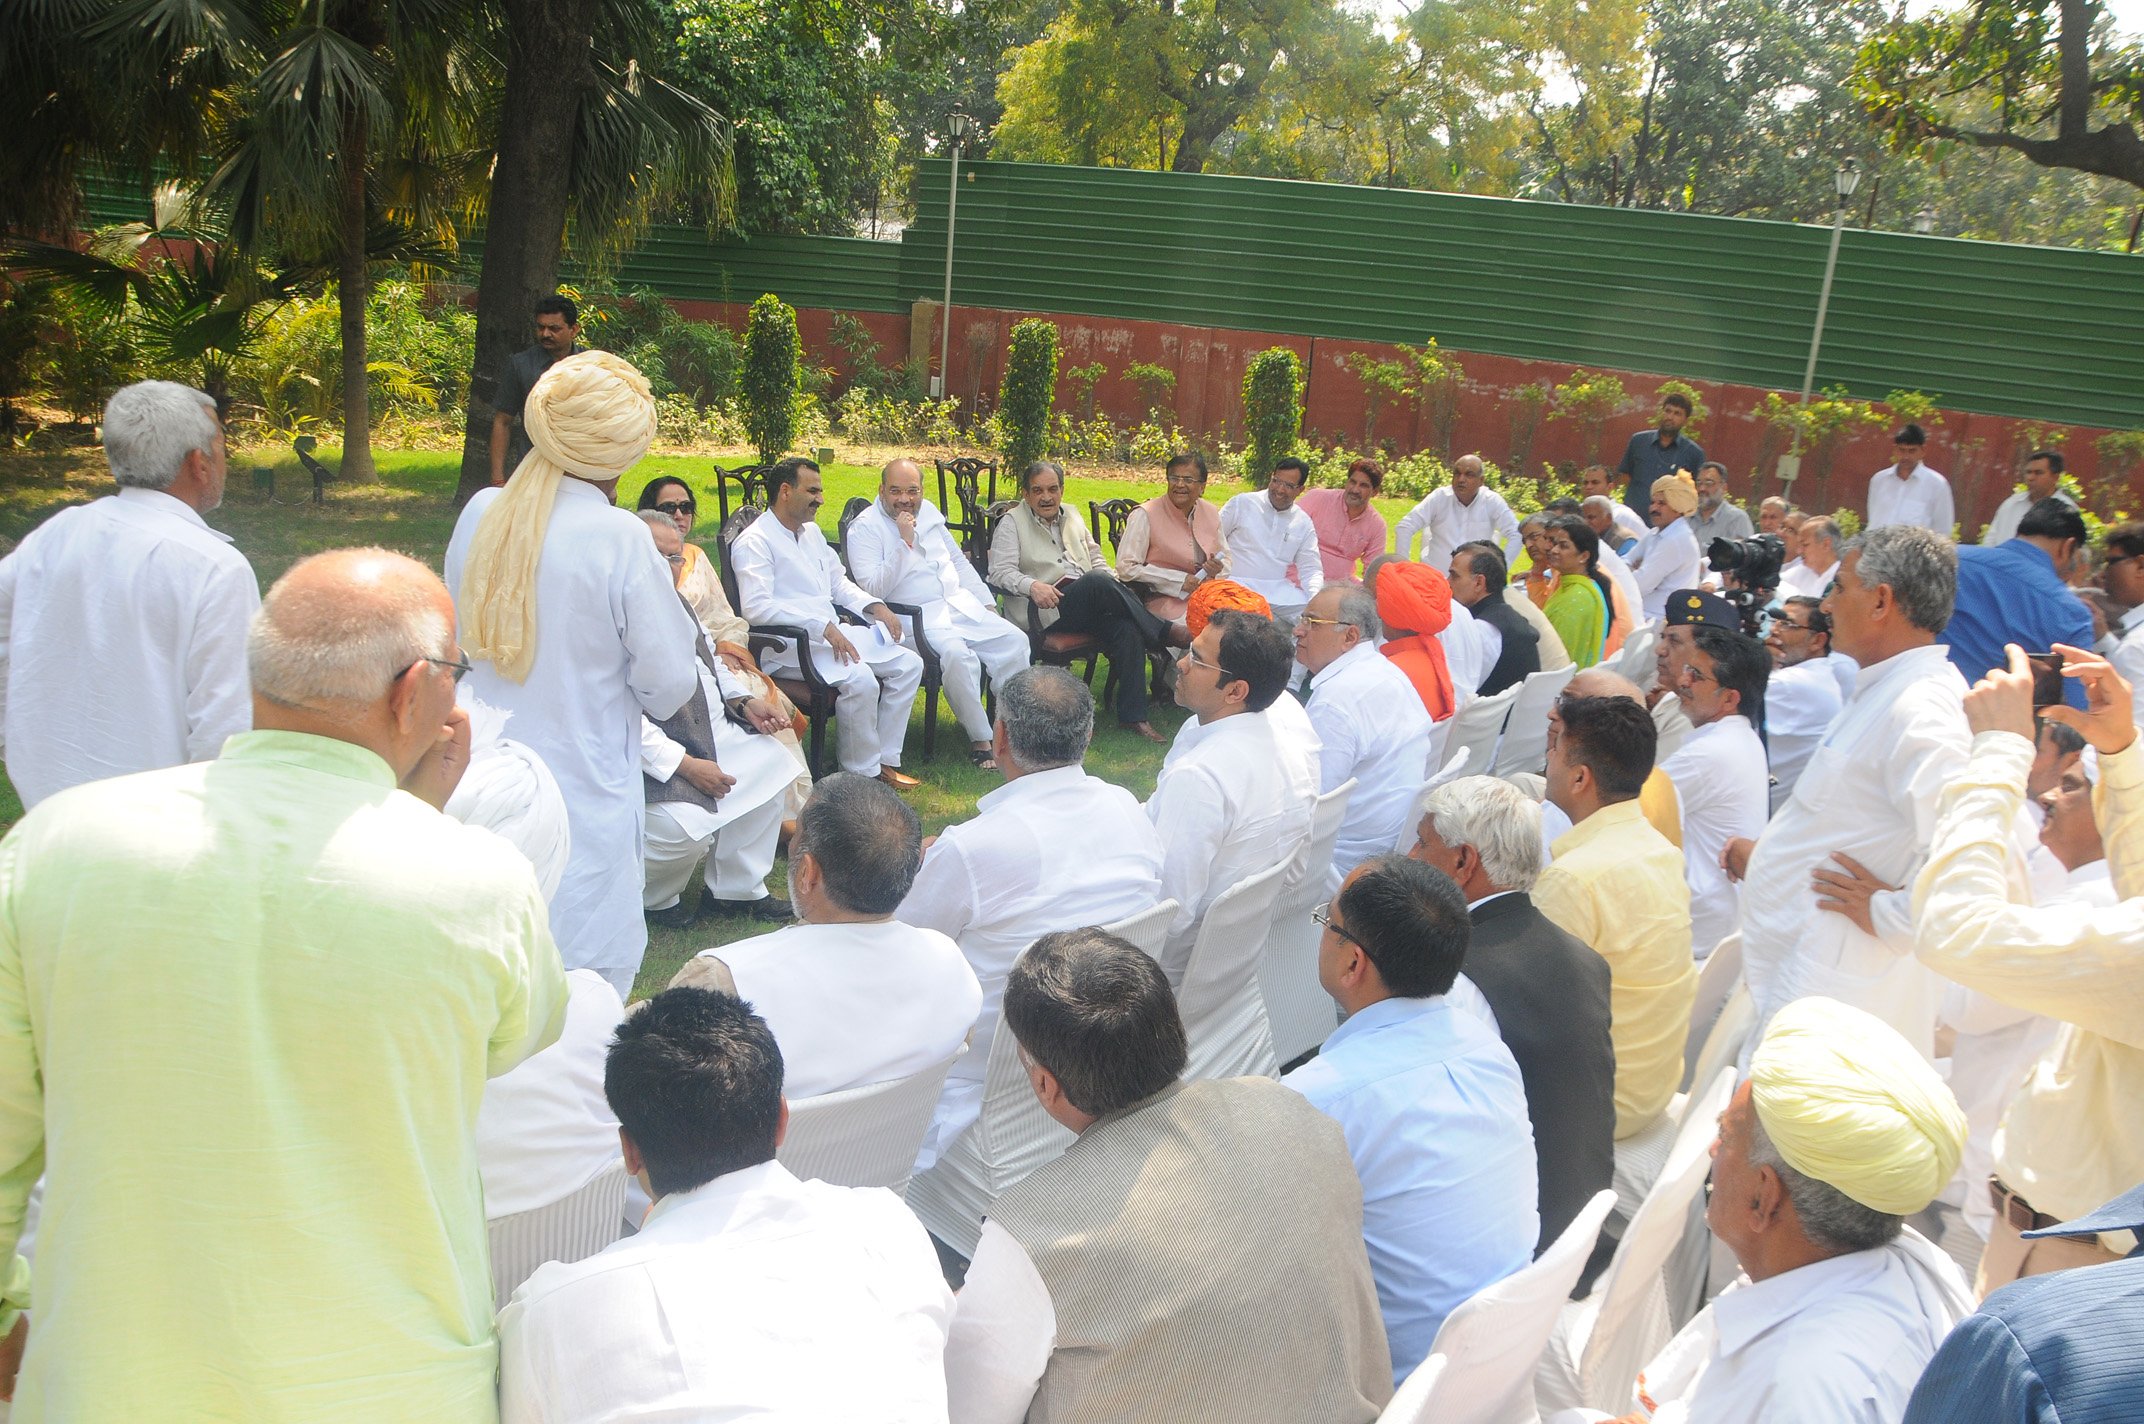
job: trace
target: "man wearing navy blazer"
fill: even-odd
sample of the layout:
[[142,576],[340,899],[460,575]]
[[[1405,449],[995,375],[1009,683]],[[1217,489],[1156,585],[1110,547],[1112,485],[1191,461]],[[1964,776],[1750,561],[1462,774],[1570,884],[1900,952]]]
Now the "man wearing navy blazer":
[[1412,857],[1449,874],[1468,900],[1472,933],[1462,969],[1478,991],[1521,1072],[1535,1136],[1541,1229],[1538,1251],[1552,1243],[1596,1192],[1612,1187],[1615,1059],[1610,1033],[1610,970],[1598,953],[1542,916],[1528,894],[1543,860],[1539,806],[1507,781],[1475,775],[1433,789],[1424,797]]

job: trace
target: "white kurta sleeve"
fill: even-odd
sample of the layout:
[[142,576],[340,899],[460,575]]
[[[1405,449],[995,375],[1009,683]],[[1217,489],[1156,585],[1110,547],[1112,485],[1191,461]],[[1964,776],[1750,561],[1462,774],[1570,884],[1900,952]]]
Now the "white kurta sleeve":
[[1398,521],[1395,532],[1395,551],[1399,557],[1411,560],[1415,558],[1414,545],[1416,538],[1430,527],[1433,512],[1432,505],[1443,490],[1434,491],[1415,505]]
[[1055,1347],[1056,1321],[1047,1288],[1024,1249],[996,1223],[986,1220],[965,1284],[957,1298],[944,1353],[950,1424],[1022,1424]]
[[[805,575],[801,554],[784,560],[772,541],[791,537],[784,528],[772,535],[754,535],[751,529],[731,546],[741,613],[752,624],[797,624],[816,637],[834,620],[832,604],[822,573],[816,581]],[[763,514],[761,520],[773,519],[772,514]]]
[[[1193,766],[1165,772],[1146,808],[1163,846],[1162,896],[1176,899],[1179,907],[1168,934],[1172,943],[1188,935],[1198,921],[1227,829],[1226,803],[1221,790],[1205,768]],[[1163,967],[1173,985],[1180,985],[1185,965],[1173,951],[1164,958]]]
[[1934,532],[1945,538],[1951,537],[1956,520],[1953,490],[1946,478],[1939,481],[1933,496],[1933,518]]
[[1508,564],[1513,549],[1518,546],[1520,533],[1517,519],[1508,502],[1500,496],[1494,513],[1492,538],[1503,554]]
[[912,548],[900,538],[890,521],[866,516],[857,518],[850,526],[845,547],[851,579],[866,592],[881,599],[893,599],[902,581],[918,569],[927,566],[927,560],[921,549],[924,539],[919,528],[918,547]]
[[216,569],[201,589],[186,657],[187,753],[191,762],[216,758],[228,737],[252,728],[252,701],[246,646],[251,619],[261,603],[258,586],[251,568],[242,563]]
[[958,547],[947,528],[940,525],[934,527],[929,537],[932,549],[937,557],[947,561],[960,588],[976,598],[986,611],[995,610],[995,596],[967,555]]
[[957,941],[978,916],[974,875],[955,837],[942,833],[925,853],[916,877],[895,914],[901,922],[916,928],[935,930]]
[[1327,794],[1355,774],[1358,757],[1356,721],[1339,697],[1320,698],[1314,695],[1305,711],[1320,740],[1320,794]]
[[1315,529],[1305,515],[1295,526],[1298,541],[1293,555],[1292,564],[1306,602],[1320,592],[1324,586],[1323,565]]
[[883,601],[879,596],[858,585],[842,566],[839,556],[822,539],[814,546],[808,542],[807,550],[818,558],[824,570],[829,594],[836,605],[862,615],[872,605]]
[[1903,729],[1887,755],[1890,771],[1912,816],[1914,846],[1918,852],[1895,890],[1879,893],[1871,899],[1871,920],[1877,936],[1893,952],[1903,957],[1914,954],[1915,934],[1912,890],[1936,833],[1943,790],[1964,774],[1969,754],[1951,731],[1955,712],[1947,708],[1940,717],[1922,716]]
[[683,745],[671,738],[652,720],[643,716],[641,726],[641,743],[640,766],[643,774],[658,781],[667,781],[675,775],[687,753]]
[[617,633],[627,653],[627,681],[639,706],[649,717],[666,718],[679,711],[698,686],[697,639],[702,635],[697,620],[677,594],[666,563],[651,540],[642,539],[621,572],[619,604],[614,611]]

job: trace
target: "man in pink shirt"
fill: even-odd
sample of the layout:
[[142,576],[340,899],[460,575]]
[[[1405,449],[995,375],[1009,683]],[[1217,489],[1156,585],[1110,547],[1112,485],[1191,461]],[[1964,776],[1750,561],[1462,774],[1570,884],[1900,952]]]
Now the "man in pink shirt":
[[1307,490],[1297,502],[1316,529],[1326,583],[1360,584],[1359,565],[1385,551],[1388,543],[1387,525],[1371,501],[1381,488],[1384,473],[1378,462],[1364,457],[1350,465],[1346,483],[1342,489],[1322,488]]

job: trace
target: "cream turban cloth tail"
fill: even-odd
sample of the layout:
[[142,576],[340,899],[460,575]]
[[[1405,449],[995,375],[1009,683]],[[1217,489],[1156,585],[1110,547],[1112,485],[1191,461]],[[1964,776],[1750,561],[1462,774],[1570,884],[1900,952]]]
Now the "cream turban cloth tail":
[[1653,481],[1650,491],[1651,495],[1662,500],[1679,515],[1687,515],[1695,511],[1699,501],[1695,484],[1687,472],[1677,471]]
[[529,392],[523,419],[532,447],[476,528],[456,601],[466,656],[489,661],[501,675],[519,684],[528,677],[536,651],[536,575],[548,522],[563,477],[570,475],[599,482],[617,478],[645,453],[656,433],[655,409],[648,382],[633,365],[605,351],[583,351],[556,361]]
[[1968,1123],[1952,1092],[1935,1071],[1893,1028],[1870,1014],[1824,997],[1794,1000],[1775,1015],[1751,1061],[1752,1104],[1767,1135],[1786,1164],[1876,1212],[1903,1217],[1923,1209],[1943,1190],[1958,1168]]

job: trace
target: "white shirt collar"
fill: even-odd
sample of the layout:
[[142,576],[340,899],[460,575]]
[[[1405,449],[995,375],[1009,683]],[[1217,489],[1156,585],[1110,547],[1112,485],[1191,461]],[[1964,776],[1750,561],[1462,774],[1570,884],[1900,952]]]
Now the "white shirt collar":
[[1082,764],[1073,764],[1023,774],[981,796],[976,803],[979,812],[1028,796],[1045,794],[1058,786],[1086,780],[1087,775]]
[[1828,1258],[1721,1294],[1712,1304],[1721,1357],[1735,1354],[1821,1298],[1861,1290],[1875,1280],[1884,1268],[1885,1247]]
[[1498,890],[1470,902],[1467,907],[1470,913],[1479,907],[1501,898],[1521,893],[1514,890]]
[[1939,668],[1951,666],[1948,647],[1940,642],[1922,647],[1909,649],[1873,664],[1861,665],[1855,687],[1855,698],[1859,700],[1874,694],[1892,680],[1908,681],[1931,674]]
[[796,1184],[796,1179],[777,1161],[772,1160],[725,1174],[688,1191],[667,1194],[655,1203],[645,1219],[643,1230],[671,1212],[691,1209],[702,1205],[736,1201],[752,1193]]
[[116,498],[129,504],[140,506],[144,512],[153,512],[180,519],[226,543],[234,542],[232,536],[208,525],[200,513],[192,506],[163,490],[155,490],[134,486],[120,486]]
[[2126,634],[2144,625],[2144,605],[2140,605],[2121,616],[2117,623],[2118,630]]

